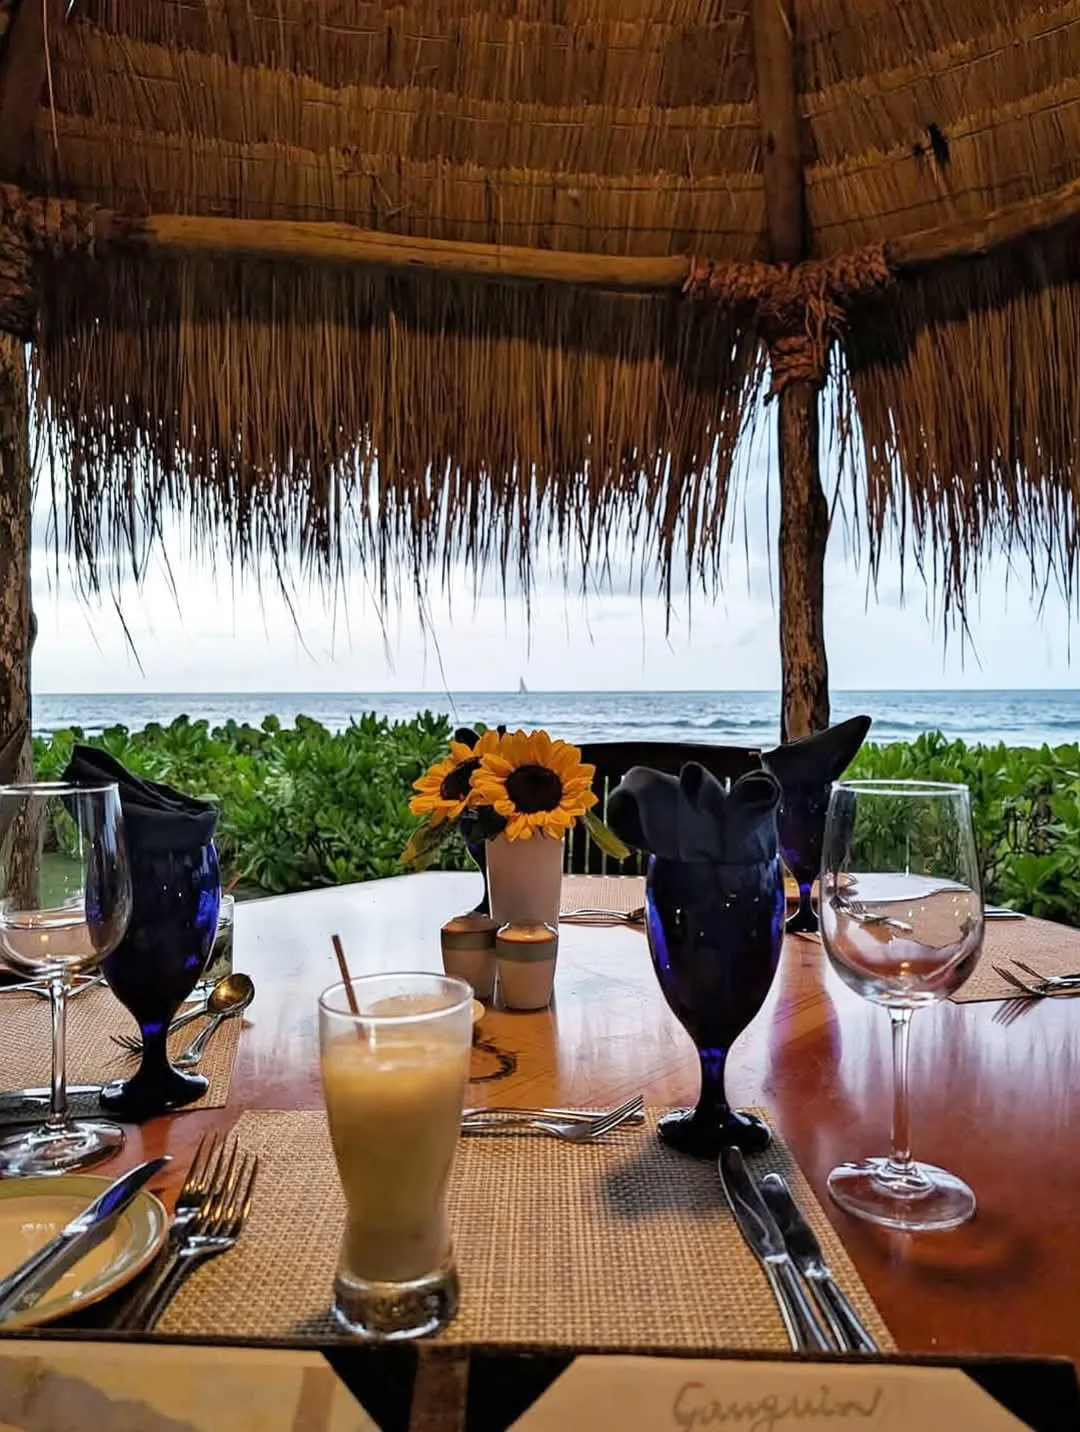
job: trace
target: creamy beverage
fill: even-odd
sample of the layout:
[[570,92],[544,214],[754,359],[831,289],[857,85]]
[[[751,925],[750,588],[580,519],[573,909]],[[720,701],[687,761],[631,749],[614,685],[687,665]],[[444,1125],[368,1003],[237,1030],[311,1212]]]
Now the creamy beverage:
[[423,1276],[439,1266],[450,1250],[442,1196],[458,1139],[468,1067],[468,1050],[434,1034],[426,1039],[406,1027],[369,1044],[350,1030],[323,1049],[322,1072],[331,1137],[349,1212],[343,1252],[343,1271],[374,1281],[403,1281]]
[[462,981],[433,974],[373,975],[350,983],[358,1009],[350,1010],[344,984],[325,992],[320,1001],[321,1068],[330,1134],[348,1211],[334,1290],[333,1310],[339,1322],[354,1335],[376,1339],[411,1337],[432,1331],[453,1317],[459,1292],[443,1198],[459,1135],[472,1038],[472,989]]

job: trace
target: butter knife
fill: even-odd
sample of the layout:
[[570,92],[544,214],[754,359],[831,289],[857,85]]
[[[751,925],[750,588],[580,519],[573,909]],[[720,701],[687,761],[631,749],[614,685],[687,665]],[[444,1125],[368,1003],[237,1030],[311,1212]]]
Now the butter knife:
[[820,1245],[795,1201],[785,1180],[777,1174],[768,1174],[760,1181],[762,1195],[777,1224],[793,1262],[806,1281],[818,1310],[842,1350],[872,1353],[879,1351],[878,1346],[837,1284],[824,1259]]
[[741,1150],[733,1145],[722,1150],[719,1161],[719,1172],[726,1196],[742,1235],[761,1263],[776,1299],[793,1349],[804,1352],[827,1352],[835,1349],[820,1328],[779,1229],[757,1186],[748,1172]]
[[0,1320],[22,1311],[31,1305],[69,1269],[107,1236],[119,1215],[148,1181],[172,1159],[166,1155],[144,1162],[118,1179],[52,1239],[0,1282]]

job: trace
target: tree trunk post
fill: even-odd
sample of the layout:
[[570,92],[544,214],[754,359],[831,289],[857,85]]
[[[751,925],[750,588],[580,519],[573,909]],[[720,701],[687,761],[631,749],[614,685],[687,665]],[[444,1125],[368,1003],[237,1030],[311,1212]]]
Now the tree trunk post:
[[779,553],[780,637],[782,672],[781,741],[793,739],[827,728],[830,717],[827,658],[824,634],[824,563],[829,527],[828,507],[818,472],[819,430],[818,392],[810,383],[792,383],[778,397],[780,502]]
[[30,660],[31,634],[30,569],[32,518],[32,493],[29,445],[29,423],[25,347],[21,340],[0,329],[0,781],[25,780],[31,775],[32,763],[30,712]]
[[[829,722],[828,676],[823,623],[824,564],[828,533],[828,510],[819,475],[819,382],[802,380],[779,383],[775,349],[769,344],[778,399],[778,442],[781,516],[779,538],[780,644],[782,664],[781,740],[790,740],[824,728]],[[766,216],[772,262],[795,265],[807,257],[802,148],[799,122],[792,0],[752,0],[753,42],[761,127]]]

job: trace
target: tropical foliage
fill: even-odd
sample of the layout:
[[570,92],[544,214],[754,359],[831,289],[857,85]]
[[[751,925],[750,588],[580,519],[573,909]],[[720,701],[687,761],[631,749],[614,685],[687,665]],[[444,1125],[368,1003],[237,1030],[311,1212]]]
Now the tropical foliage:
[[[447,718],[423,712],[410,722],[392,723],[369,714],[360,718],[339,734],[303,717],[289,730],[270,716],[258,728],[231,722],[217,729],[183,718],[134,733],[117,726],[92,739],[137,773],[214,800],[221,807],[220,846],[227,877],[239,876],[241,893],[276,893],[394,875],[401,871],[399,857],[417,823],[408,808],[414,782],[447,753],[452,732]],[[976,828],[988,900],[1080,926],[1080,746],[1049,748],[971,747],[928,733],[912,743],[864,747],[849,775],[962,781],[971,788]],[[35,741],[36,770],[41,778],[58,777],[80,732],[68,730]],[[434,862],[443,869],[465,864],[468,858],[457,838],[440,847]]]

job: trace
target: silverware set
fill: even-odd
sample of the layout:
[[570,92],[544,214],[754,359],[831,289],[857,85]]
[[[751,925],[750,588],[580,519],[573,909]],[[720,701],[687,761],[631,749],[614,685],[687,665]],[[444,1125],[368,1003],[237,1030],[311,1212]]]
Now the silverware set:
[[[255,994],[254,983],[248,975],[234,972],[222,978],[196,1007],[180,1014],[169,1024],[169,1034],[204,1016],[209,1016],[209,1022],[195,1037],[184,1051],[171,1062],[178,1068],[191,1068],[199,1064],[212,1038],[226,1020],[241,1015],[253,1001]],[[137,1037],[124,1034],[110,1036],[111,1040],[131,1056],[142,1056],[142,1041]]]
[[769,1173],[758,1184],[751,1175],[740,1150],[732,1145],[722,1152],[719,1162],[720,1178],[729,1204],[744,1239],[761,1264],[774,1295],[793,1350],[803,1352],[877,1352],[877,1344],[834,1279],[819,1244],[781,1176]]
[[1080,995],[1080,972],[1057,975],[1045,975],[1023,961],[1013,958],[1009,963],[1029,978],[1025,979],[1003,964],[994,964],[993,968],[998,975],[1028,999],[1037,998]]
[[645,920],[645,906],[640,906],[627,911],[611,909],[580,909],[559,914],[560,923],[589,925],[594,926],[617,925],[638,926],[643,925]]
[[[152,1329],[184,1280],[200,1263],[235,1246],[250,1212],[258,1167],[257,1158],[211,1134],[201,1140],[178,1198],[163,1250],[113,1324],[118,1329],[144,1332]],[[167,1155],[144,1162],[119,1178],[43,1247],[0,1281],[0,1321],[27,1311],[75,1264],[112,1232],[121,1213],[152,1177],[171,1161]]]
[[644,1119],[643,1098],[640,1094],[616,1108],[605,1111],[574,1109],[521,1109],[505,1108],[469,1109],[462,1114],[461,1133],[468,1136],[515,1136],[525,1134],[543,1134],[571,1143],[592,1143],[620,1127],[631,1123],[640,1124]]
[[177,1199],[166,1245],[149,1275],[120,1314],[114,1325],[118,1330],[151,1331],[185,1279],[201,1263],[234,1247],[250,1212],[258,1165],[257,1156],[241,1152],[234,1141],[230,1146],[214,1134],[201,1139],[187,1177]]

